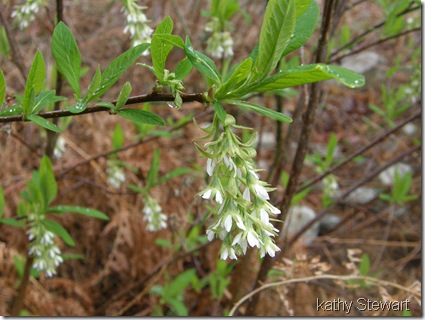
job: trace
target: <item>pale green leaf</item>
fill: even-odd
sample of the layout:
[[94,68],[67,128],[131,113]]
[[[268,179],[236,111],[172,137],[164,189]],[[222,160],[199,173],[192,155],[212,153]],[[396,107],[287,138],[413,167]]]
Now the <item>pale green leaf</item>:
[[101,84],[102,76],[99,65],[98,67],[89,86],[85,96],[84,95],[83,101],[84,103],[88,103],[98,98],[99,97],[95,95],[95,92],[99,89]]
[[70,235],[64,227],[55,221],[46,219],[40,221],[45,226],[47,230],[52,232],[57,235],[64,240],[65,243],[70,246],[75,246],[75,243]]
[[192,68],[192,64],[188,58],[184,58],[183,60],[179,62],[174,71],[176,79],[179,80],[183,80],[190,72]]
[[263,80],[265,78],[273,71],[281,57],[283,52],[288,44],[294,31],[296,14],[295,9],[295,0],[269,0],[264,17],[260,35],[258,56],[253,67],[253,73],[254,75],[250,82],[255,82]]
[[261,114],[271,119],[283,122],[288,123],[292,122],[292,119],[288,116],[284,114],[271,109],[266,108],[249,102],[236,100],[226,100],[222,102],[224,102],[230,104],[239,106],[244,107],[250,110]]
[[50,160],[47,156],[43,156],[40,163],[39,176],[39,188],[43,197],[45,201],[45,208],[56,198],[57,194],[57,185]]
[[219,100],[227,97],[229,98],[233,97],[232,94],[232,90],[238,89],[242,89],[243,84],[247,79],[251,71],[253,61],[251,57],[248,58],[241,62],[239,65],[231,75],[227,81],[219,88],[217,90],[215,94],[215,98],[219,99]]
[[128,68],[134,63],[137,58],[139,58],[142,53],[149,48],[149,44],[145,43],[131,48],[113,60],[107,67],[104,71],[101,78],[102,78],[100,86],[98,90],[97,89],[93,96],[99,97],[108,91]]
[[160,157],[160,149],[156,149],[155,148],[153,157],[147,177],[147,185],[146,187],[148,191],[151,188],[156,185],[158,178],[160,160],[159,155]]
[[166,17],[157,27],[152,38],[150,47],[152,60],[155,73],[161,81],[163,77],[166,60],[169,54],[173,47],[173,45],[168,43],[164,41],[160,38],[154,35],[170,35],[173,29],[173,22],[170,17]]
[[43,108],[50,104],[56,103],[56,102],[65,100],[67,98],[60,96],[56,96],[55,94],[55,90],[46,90],[37,95],[34,100],[34,106],[32,107],[31,114],[36,114],[40,112]]
[[37,51],[29,72],[24,93],[23,101],[22,105],[25,113],[27,115],[31,113],[31,108],[34,102],[35,96],[40,92],[44,85],[44,81],[46,73],[46,68],[45,64],[44,59],[40,51]]
[[219,72],[213,60],[210,59],[210,58],[194,49],[188,37],[187,36],[185,47],[185,51],[186,55],[189,59],[194,67],[205,76],[212,80],[214,84],[218,87],[221,85],[221,77]]
[[255,86],[251,87],[252,92],[262,92],[296,86],[320,81],[334,79],[349,87],[354,88],[364,86],[365,81],[363,76],[350,70],[340,67],[321,64],[314,64],[310,65],[306,65],[291,69],[281,71],[272,76]]
[[[319,9],[316,0],[302,0],[304,1],[297,0],[296,5],[297,21],[296,19],[295,29],[292,36],[291,36],[288,44],[284,50],[281,56],[285,56],[290,53],[304,45],[314,32],[319,13]],[[309,2],[311,3],[307,5],[307,8],[304,6]]]
[[126,82],[123,87],[121,91],[117,102],[115,107],[117,112],[119,110],[126,104],[126,103],[131,93],[132,89],[132,87],[130,83],[128,82]]
[[127,109],[123,109],[119,110],[118,114],[123,117],[127,119],[131,120],[135,122],[140,123],[150,124],[163,126],[164,122],[161,117],[151,112],[146,111],[132,108],[125,108]]
[[52,40],[52,52],[56,62],[58,69],[74,90],[77,98],[80,98],[81,94],[79,81],[81,68],[81,56],[75,39],[71,31],[63,22],[59,22],[54,29]]
[[183,49],[184,49],[184,42],[181,37],[177,36],[178,35],[164,34],[157,34],[155,33],[152,38],[156,38],[164,43]]
[[226,113],[224,109],[221,104],[217,101],[215,102],[214,103],[214,108],[215,112],[217,115],[223,125],[226,119]]
[[49,121],[44,118],[37,115],[30,115],[25,118],[30,121],[44,128],[58,133],[62,133],[62,129],[61,131],[56,125]]
[[75,213],[103,220],[109,220],[109,218],[107,215],[100,211],[90,208],[78,206],[64,205],[60,205],[58,206],[52,207],[48,209],[48,213],[62,214],[69,213]]

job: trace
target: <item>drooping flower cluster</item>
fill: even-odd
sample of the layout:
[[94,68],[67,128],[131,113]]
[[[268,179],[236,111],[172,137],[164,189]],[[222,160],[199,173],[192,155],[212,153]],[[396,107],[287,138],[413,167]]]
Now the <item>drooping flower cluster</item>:
[[[132,41],[132,46],[136,46],[145,43],[150,43],[153,29],[148,25],[149,21],[143,11],[148,8],[146,7],[137,5],[136,0],[122,0],[123,7],[122,11],[124,11],[126,18],[126,26],[123,31],[125,33],[129,33],[131,37]],[[142,55],[148,55],[150,51],[147,50],[142,53]]]
[[30,227],[27,231],[28,238],[30,242],[29,249],[29,254],[34,257],[33,268],[34,268],[40,271],[45,271],[48,278],[56,274],[56,269],[63,261],[60,250],[54,241],[54,234],[46,229],[46,228],[41,222],[45,215],[30,214],[28,217]]
[[147,230],[154,232],[158,231],[167,227],[167,216],[162,212],[162,208],[159,204],[154,198],[147,194],[144,197],[145,200],[143,212],[144,216],[144,219],[147,223]]
[[113,188],[118,189],[120,188],[121,184],[125,182],[126,178],[124,170],[121,166],[117,165],[114,161],[108,161],[108,166],[106,171],[107,173],[108,179],[107,177],[108,184],[110,184]]
[[270,215],[280,214],[280,210],[268,202],[270,198],[268,192],[275,189],[268,187],[267,183],[260,180],[253,159],[257,153],[251,146],[256,138],[254,134],[247,143],[242,143],[232,130],[234,128],[247,128],[235,125],[235,120],[233,116],[227,115],[221,132],[220,123],[216,115],[210,127],[203,129],[207,134],[206,138],[214,138],[211,142],[205,144],[206,151],[197,146],[203,155],[207,157],[207,172],[211,179],[207,188],[200,192],[201,198],[214,200],[218,205],[213,215],[215,220],[208,228],[206,233],[210,241],[216,237],[222,240],[223,244],[219,255],[224,260],[228,258],[235,259],[239,256],[246,253],[248,246],[258,248],[260,256],[264,257],[266,253],[273,257],[276,251],[280,251],[272,239],[278,230],[270,223]]
[[205,31],[212,33],[211,34],[207,41],[207,47],[206,52],[213,57],[218,59],[231,57],[234,55],[233,48],[233,40],[231,36],[229,31],[222,31],[222,25],[217,17],[212,17],[210,22],[207,23],[205,27]]
[[26,29],[29,25],[35,18],[36,14],[39,12],[40,8],[45,5],[45,0],[27,0],[24,4],[15,7],[11,14],[11,16],[20,29]]
[[53,153],[54,157],[57,159],[63,158],[62,157],[66,150],[66,143],[65,139],[61,136],[59,136],[56,141],[55,147]]

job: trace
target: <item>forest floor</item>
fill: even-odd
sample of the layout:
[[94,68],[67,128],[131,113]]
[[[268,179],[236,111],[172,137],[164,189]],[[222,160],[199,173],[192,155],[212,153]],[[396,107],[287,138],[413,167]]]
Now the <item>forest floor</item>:
[[[194,268],[199,279],[207,279],[217,272],[219,241],[205,242],[206,202],[197,195],[206,185],[205,162],[192,143],[203,135],[193,121],[165,137],[140,137],[140,129],[128,121],[103,112],[75,117],[63,135],[66,149],[62,157],[52,159],[59,190],[55,204],[69,204],[91,207],[106,213],[111,219],[107,221],[69,214],[54,218],[66,228],[76,242],[76,247],[69,247],[58,239],[63,254],[82,254],[83,259],[66,260],[59,268],[56,276],[48,278],[43,275],[30,279],[23,308],[27,314],[45,316],[148,316],[160,310],[167,315],[173,315],[173,309],[151,291],[153,286],[164,286],[184,271]],[[299,241],[276,262],[270,282],[324,275],[341,276],[340,280],[320,279],[283,284],[263,291],[258,315],[279,315],[346,316],[344,308],[328,312],[317,306],[318,301],[354,301],[359,307],[360,299],[375,301],[409,301],[410,314],[421,317],[420,282],[422,278],[422,189],[421,153],[419,149],[400,160],[411,169],[413,178],[410,193],[417,196],[415,200],[392,207],[378,195],[391,192],[391,186],[383,184],[377,176],[367,180],[364,186],[376,190],[377,194],[370,202],[342,201],[332,207],[329,212],[340,221],[329,230],[323,230],[310,242]],[[420,47],[419,35],[411,34],[368,49],[381,58],[365,73],[367,85],[359,89],[348,89],[329,80],[322,84],[323,93],[310,143],[309,154],[325,150],[332,133],[336,135],[338,148],[334,163],[346,158],[390,129],[387,123],[369,108],[369,104],[382,105],[381,84],[390,84],[392,89],[410,81],[411,73],[402,70],[388,79],[387,73],[398,56],[404,56],[403,64],[415,64],[407,45],[410,40]],[[123,35],[124,21],[120,1],[66,1],[65,21],[76,37],[87,72],[83,79],[82,88],[87,86],[97,66],[102,67],[129,47],[128,35]],[[39,164],[46,142],[46,133],[29,123],[14,123],[0,129],[0,185],[4,190],[6,202],[5,217],[15,217],[21,191]],[[422,119],[418,117],[411,122],[417,131],[398,130],[351,162],[334,172],[340,191],[346,189],[421,142]],[[207,1],[151,1],[144,1],[152,28],[169,14],[175,22],[174,33],[183,36],[188,29],[195,48],[205,48],[206,34],[203,28],[208,19],[200,14],[200,9],[207,9]],[[23,230],[0,224],[0,315],[10,315],[12,303],[17,294],[19,277],[13,260],[18,256],[25,257],[27,239]],[[150,192],[168,216],[168,228],[155,233],[146,230],[142,212],[144,198],[127,187],[131,184],[143,187],[155,151],[160,150],[160,176],[180,167],[193,168],[190,173],[168,181]],[[191,316],[218,316],[226,314],[236,302],[236,275],[231,272],[224,278],[230,282],[222,297],[216,298],[208,284],[197,291],[189,286],[180,298]],[[51,5],[23,33],[14,28],[13,35],[27,71],[37,48],[42,51],[50,71],[52,63],[50,38],[53,28],[51,17],[55,8]],[[241,5],[252,21],[248,24],[238,12],[233,20],[235,61],[247,56],[257,42],[264,10],[264,1],[241,1]],[[276,123],[248,112],[228,108],[240,124],[255,128],[259,133],[256,162],[265,170],[261,174],[264,181],[274,159],[276,147]],[[107,167],[108,157],[98,155],[112,149],[112,133],[118,123],[124,128],[125,144],[134,146],[118,154],[118,160],[125,162],[125,183],[116,189],[108,183]],[[150,109],[169,121],[166,129],[186,117],[196,116],[199,123],[211,121],[213,113],[198,103],[187,103],[179,110],[169,108],[166,104],[154,103]],[[126,80],[132,82],[133,95],[149,93],[155,80],[148,69],[134,65],[104,99],[115,99]],[[360,4],[340,21],[356,35],[384,17],[379,10],[367,10]],[[24,82],[13,63],[1,56],[1,67],[6,76],[8,95],[23,92]],[[323,184],[317,183],[300,203],[318,212],[322,209]],[[188,93],[203,92],[204,81],[193,71],[185,86]],[[348,315],[402,315],[402,311],[364,310],[356,309]],[[420,94],[410,108],[394,120],[399,123],[421,110]],[[293,114],[302,88],[296,88],[296,95],[284,99],[284,111]],[[306,160],[300,183],[318,176],[316,168]],[[358,280],[344,281],[342,277],[360,274],[380,280],[372,285]],[[254,98],[264,106],[275,109],[275,99],[272,95]],[[278,204],[282,199],[284,188],[278,180],[272,197]],[[172,67],[184,56],[181,51],[173,50],[167,63]],[[308,64],[317,35],[303,49],[304,58]],[[260,264],[257,259],[251,266],[253,277]],[[166,239],[172,247],[158,245],[158,239]],[[286,132],[291,125],[298,131],[299,122],[283,126]],[[139,62],[150,63],[150,57],[140,57]],[[293,155],[296,145],[292,143],[287,153]],[[71,99],[69,87],[62,93]]]

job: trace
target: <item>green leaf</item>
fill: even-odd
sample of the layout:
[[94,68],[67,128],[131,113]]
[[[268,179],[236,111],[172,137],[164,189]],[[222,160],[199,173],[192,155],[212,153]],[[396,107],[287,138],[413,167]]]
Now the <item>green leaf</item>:
[[78,206],[62,205],[61,205],[49,208],[47,212],[50,213],[60,214],[69,213],[75,213],[79,214],[84,215],[102,220],[109,220],[109,218],[107,215],[100,211],[90,208]]
[[149,44],[145,43],[131,48],[113,60],[103,72],[100,87],[95,91],[94,96],[99,97],[108,91],[128,68],[134,63],[137,58],[139,58],[142,53],[149,48]]
[[147,177],[147,189],[149,189],[156,185],[158,178],[160,160],[159,155],[160,157],[160,149],[155,149],[151,165],[150,166]]
[[215,94],[215,97],[220,100],[226,97],[232,97],[232,90],[237,89],[243,89],[243,84],[247,79],[251,71],[253,60],[250,56],[248,58],[241,62],[226,82],[222,86],[218,88]]
[[364,86],[365,81],[363,76],[350,70],[340,67],[321,64],[313,64],[309,65],[301,66],[295,68],[281,71],[272,76],[255,86],[251,87],[251,91],[263,92],[276,89],[280,89],[316,82],[326,80],[334,79],[349,87],[354,88]]
[[332,164],[334,156],[335,149],[338,142],[335,133],[331,133],[328,143],[326,152],[325,163],[326,168],[327,168]]
[[39,187],[41,191],[42,195],[45,200],[46,207],[56,198],[57,194],[57,185],[55,177],[53,171],[51,162],[47,156],[43,156],[40,163],[39,176]]
[[[316,24],[319,14],[319,9],[316,0],[306,0],[302,1],[298,0],[296,2],[296,8],[297,18],[293,34],[290,38],[289,43],[283,51],[282,56],[285,56],[291,52],[292,52],[304,45],[306,42],[312,35],[315,29]],[[309,2],[311,3],[306,8],[305,4]],[[302,6],[301,2],[304,2],[304,6]]]
[[161,117],[151,112],[146,111],[132,108],[125,108],[127,109],[123,109],[119,110],[118,114],[123,117],[138,123],[143,123],[157,125],[163,126],[164,122]]
[[126,82],[123,87],[121,91],[117,102],[115,106],[116,111],[119,111],[126,103],[131,93],[132,89],[132,87],[130,83],[128,82]]
[[51,122],[50,122],[44,118],[37,115],[30,115],[26,117],[29,121],[33,122],[38,125],[44,128],[58,133],[62,133],[62,129],[61,131],[56,125]]
[[172,247],[172,244],[170,243],[171,242],[165,239],[160,239],[162,238],[155,240],[155,244],[161,247],[170,248]]
[[30,113],[32,114],[36,114],[40,112],[43,108],[50,104],[57,103],[55,102],[66,100],[66,98],[61,96],[57,96],[55,95],[56,91],[54,90],[46,90],[37,95],[34,100],[34,105]]
[[155,35],[165,34],[166,35],[170,35],[173,29],[173,22],[170,17],[166,17],[157,27],[152,38],[150,47],[152,60],[155,73],[160,80],[164,79],[163,78],[164,70],[167,57],[173,47],[173,45],[163,41],[161,38],[155,37]]
[[31,108],[34,101],[34,97],[40,92],[43,87],[46,73],[46,68],[44,60],[42,54],[38,51],[37,51],[31,67],[29,72],[26,84],[22,106],[23,106],[24,112],[27,115],[31,113]]
[[188,311],[186,307],[183,302],[177,299],[168,299],[167,301],[174,310],[178,316],[188,316]]
[[75,39],[71,31],[63,22],[59,22],[54,29],[52,40],[52,52],[57,64],[58,69],[74,90],[77,98],[81,97],[80,85],[79,83],[81,67],[81,56]]
[[97,106],[105,107],[107,108],[115,110],[115,105],[111,103],[107,102],[100,102],[95,105]]
[[21,105],[17,104],[8,108],[3,111],[0,112],[0,116],[7,116],[18,115],[23,113],[23,109]]
[[0,69],[0,107],[2,106],[5,99],[6,91],[6,83],[4,75],[2,71]]
[[181,37],[177,36],[178,35],[164,34],[157,34],[155,33],[152,37],[152,41],[155,37],[157,40],[161,40],[164,43],[183,49],[184,49],[184,42]]
[[259,53],[254,65],[253,70],[254,76],[251,81],[254,82],[260,81],[267,77],[274,69],[281,57],[283,52],[288,44],[295,28],[295,20],[296,16],[295,7],[295,0],[269,0],[264,17],[260,35],[259,48]]
[[84,260],[85,258],[85,256],[81,254],[69,253],[67,254],[62,254],[62,257],[64,261],[69,260]]
[[9,226],[18,227],[22,227],[23,225],[23,221],[14,219],[12,218],[0,218],[0,224],[11,225]]
[[163,176],[158,179],[157,184],[158,185],[160,185],[165,182],[173,178],[187,173],[191,171],[191,169],[189,168],[178,168],[169,172]]
[[362,253],[361,261],[359,267],[360,274],[363,276],[367,276],[370,270],[370,260],[368,254],[364,253],[363,255]]
[[76,103],[69,106],[68,109],[71,113],[77,114],[83,112],[88,107],[87,103],[84,102],[83,99],[79,99]]
[[261,114],[274,120],[280,121],[283,122],[288,123],[292,122],[292,119],[288,116],[284,114],[271,109],[266,108],[249,102],[236,100],[226,100],[222,102],[225,102],[234,105],[240,106],[256,112]]
[[100,67],[98,66],[91,82],[86,93],[85,97],[83,98],[83,102],[88,103],[98,98],[99,97],[95,95],[95,92],[99,90],[101,84],[102,76],[100,69]]
[[[121,125],[120,124],[116,124],[112,135],[112,149],[114,150],[120,148],[124,143],[124,133]],[[115,153],[114,155],[116,155]]]
[[221,104],[217,101],[215,102],[214,103],[214,108],[215,112],[217,115],[220,121],[221,121],[223,125],[226,119],[226,113],[224,109]]
[[174,71],[176,79],[179,80],[183,80],[190,72],[192,68],[192,64],[188,58],[187,57],[180,61],[179,63]]
[[194,67],[205,76],[212,80],[217,87],[221,87],[221,77],[219,72],[213,60],[201,53],[197,51],[193,48],[191,42],[187,36],[186,41],[185,48],[184,48],[186,55],[189,59]]
[[45,219],[40,222],[45,226],[47,230],[52,232],[57,235],[64,240],[65,243],[70,246],[75,246],[75,243],[70,235],[65,228],[64,228],[58,223],[52,220]]

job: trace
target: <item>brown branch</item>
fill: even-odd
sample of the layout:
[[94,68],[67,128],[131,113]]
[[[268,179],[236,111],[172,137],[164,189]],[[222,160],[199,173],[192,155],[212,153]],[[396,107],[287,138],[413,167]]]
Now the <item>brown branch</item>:
[[[73,113],[68,110],[59,110],[47,112],[39,113],[38,116],[45,118],[56,118],[72,116],[77,116],[85,114],[100,112],[110,112],[111,110],[106,107],[98,106],[94,105],[86,108],[83,112],[79,113]],[[126,103],[126,105],[130,105],[135,104],[149,102],[159,102],[174,101],[175,97],[171,94],[167,94],[152,92],[153,93],[146,94],[130,97]],[[180,94],[180,95],[184,103],[191,102],[208,103],[203,93],[196,93],[194,94]],[[0,117],[0,123],[15,122],[26,121],[24,115],[16,115],[12,116]],[[110,102],[115,105],[118,100],[114,100]]]
[[32,267],[33,261],[33,257],[30,257],[27,253],[27,257],[23,275],[21,281],[18,291],[18,295],[14,301],[12,309],[11,316],[19,316],[21,310],[24,304],[25,293],[27,288],[30,276],[30,272]]
[[[310,88],[310,94],[307,109],[303,115],[303,125],[299,140],[298,147],[292,165],[291,173],[282,203],[280,209],[284,214],[289,209],[292,197],[295,193],[298,179],[301,173],[308,146],[311,133],[315,117],[316,110],[319,103],[319,84],[313,83]],[[316,64],[325,60],[327,50],[328,36],[332,21],[332,16],[335,6],[336,0],[327,0],[324,5],[324,10],[320,36],[315,58]],[[267,254],[258,273],[254,289],[259,287],[266,279],[269,271],[273,266],[275,260]],[[259,301],[259,294],[253,297],[247,309],[247,315],[254,315]],[[280,231],[284,225],[275,223],[275,227]],[[281,241],[277,241],[279,246]],[[281,253],[276,255],[280,257]]]

